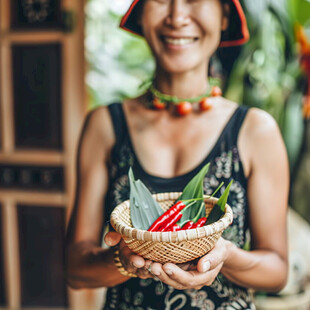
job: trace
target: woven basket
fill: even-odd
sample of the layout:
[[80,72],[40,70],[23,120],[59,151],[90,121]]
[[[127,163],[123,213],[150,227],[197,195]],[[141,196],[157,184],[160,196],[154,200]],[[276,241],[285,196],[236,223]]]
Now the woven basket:
[[[121,234],[125,242],[130,249],[137,254],[147,259],[161,263],[182,263],[187,262],[202,256],[212,249],[224,230],[232,223],[233,215],[230,205],[226,205],[226,210],[224,216],[216,222],[196,229],[182,230],[175,232],[150,232],[133,228],[131,221],[129,200],[127,200],[117,206],[113,211],[111,215],[111,223],[114,229]],[[163,193],[152,195],[165,211],[172,206],[181,193],[174,192]],[[218,199],[205,196],[206,215],[209,214]]]

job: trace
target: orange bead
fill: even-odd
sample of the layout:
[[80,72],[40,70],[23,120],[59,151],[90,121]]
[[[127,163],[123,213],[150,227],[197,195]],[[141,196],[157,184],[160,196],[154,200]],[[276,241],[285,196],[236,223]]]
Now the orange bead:
[[191,103],[187,101],[182,101],[184,102],[180,102],[176,107],[177,113],[180,115],[184,116],[190,114],[192,112],[193,108]]
[[202,99],[199,103],[199,107],[201,111],[207,111],[211,109],[212,108],[211,99],[208,97],[206,97]]
[[216,96],[220,96],[222,95],[222,91],[220,87],[218,86],[213,86],[211,92],[211,96],[215,97]]
[[304,98],[303,111],[303,115],[306,120],[309,120],[310,118],[310,95],[306,95]]
[[166,104],[162,102],[156,97],[153,99],[153,106],[158,110],[162,110],[166,108]]

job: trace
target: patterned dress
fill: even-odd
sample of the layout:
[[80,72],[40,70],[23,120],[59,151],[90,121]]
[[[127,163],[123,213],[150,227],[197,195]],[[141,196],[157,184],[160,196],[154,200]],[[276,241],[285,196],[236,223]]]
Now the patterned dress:
[[[210,162],[210,169],[204,180],[204,194],[211,194],[223,180],[224,185],[221,189],[222,193],[230,181],[234,179],[231,189],[228,202],[233,209],[234,217],[233,224],[224,232],[223,237],[231,241],[242,249],[246,241],[246,233],[248,229],[248,206],[246,193],[247,189],[247,180],[244,175],[243,168],[239,155],[237,144],[238,134],[248,109],[240,105],[230,118],[213,148],[203,161],[192,171],[183,175],[172,178],[163,178],[150,175],[141,166],[131,142],[122,105],[118,103],[109,105],[109,109],[113,123],[116,136],[116,143],[112,152],[112,165],[109,172],[110,183],[106,201],[105,219],[108,224],[111,212],[116,205],[129,198],[128,170],[131,165],[136,178],[141,179],[148,188],[154,193],[173,191],[182,191],[185,186],[192,178],[206,163]],[[255,309],[251,296],[247,289],[237,286],[227,279],[220,273],[211,286],[206,286],[199,290],[192,289],[184,290],[177,290],[154,279],[143,279],[133,278],[113,288],[108,288],[104,309],[156,310],[199,309],[210,310]]]

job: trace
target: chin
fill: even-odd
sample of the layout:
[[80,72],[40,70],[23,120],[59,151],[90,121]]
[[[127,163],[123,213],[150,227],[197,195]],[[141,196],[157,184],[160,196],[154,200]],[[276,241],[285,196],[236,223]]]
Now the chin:
[[174,73],[176,74],[183,73],[196,70],[198,67],[202,66],[206,66],[204,62],[192,61],[191,62],[188,58],[186,59],[177,59],[179,60],[173,59],[162,60],[157,60],[157,62],[160,68],[168,73]]

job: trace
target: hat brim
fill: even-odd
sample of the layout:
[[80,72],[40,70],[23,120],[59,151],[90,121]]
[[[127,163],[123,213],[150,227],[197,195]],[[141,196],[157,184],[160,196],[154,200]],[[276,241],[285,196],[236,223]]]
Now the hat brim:
[[[231,2],[230,20],[227,30],[222,33],[221,41],[219,46],[222,47],[241,45],[245,43],[249,40],[250,35],[248,29],[245,15],[239,0],[230,0]],[[140,36],[143,36],[142,28],[137,22],[137,15],[142,2],[141,0],[134,0],[129,8],[125,14],[122,18],[120,23],[120,27],[125,30]]]

